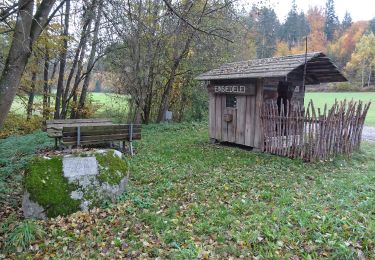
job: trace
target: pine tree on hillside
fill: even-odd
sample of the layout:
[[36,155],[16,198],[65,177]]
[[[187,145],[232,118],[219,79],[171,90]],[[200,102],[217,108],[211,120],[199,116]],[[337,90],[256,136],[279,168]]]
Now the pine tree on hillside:
[[309,30],[309,26],[304,13],[302,11],[299,15],[297,11],[297,6],[295,0],[293,0],[293,3],[290,11],[289,12],[285,22],[282,26],[281,30],[280,31],[280,38],[288,44],[288,48],[290,49],[300,44],[302,39],[308,34]]
[[297,26],[298,34],[297,34],[299,42],[300,45],[300,41],[304,39],[310,32],[310,29],[309,22],[307,21],[305,13],[302,11],[301,11],[298,17],[298,21]]
[[341,28],[343,32],[344,31],[351,26],[353,22],[352,23],[352,18],[349,12],[347,10],[345,14],[345,15],[341,24]]
[[375,16],[370,22],[369,29],[372,33],[375,33]]
[[255,23],[254,25],[256,33],[256,37],[257,55],[258,58],[263,58],[272,57],[276,51],[277,35],[280,25],[279,21],[275,12],[272,8],[264,7],[258,8],[254,7],[252,11],[253,18]]
[[335,9],[334,0],[327,0],[326,5],[326,11],[325,32],[326,38],[328,41],[332,41],[334,38],[335,32],[339,24],[338,19],[335,13]]

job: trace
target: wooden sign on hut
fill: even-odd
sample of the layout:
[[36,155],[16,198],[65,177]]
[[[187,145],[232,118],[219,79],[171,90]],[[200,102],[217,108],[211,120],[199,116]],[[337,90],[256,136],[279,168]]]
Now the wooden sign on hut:
[[[288,109],[281,104],[299,104],[303,107],[305,92],[305,85],[313,85],[332,82],[343,82],[348,81],[331,60],[324,54],[320,52],[304,54],[237,62],[225,64],[218,68],[200,75],[196,79],[207,82],[209,94],[209,136],[213,142],[227,142],[252,147],[256,150],[264,151],[265,139],[265,129],[261,115],[264,104],[271,103],[278,107],[278,113],[280,117],[280,109]],[[276,133],[287,123],[283,123],[273,129]],[[279,136],[284,135],[285,130]]]

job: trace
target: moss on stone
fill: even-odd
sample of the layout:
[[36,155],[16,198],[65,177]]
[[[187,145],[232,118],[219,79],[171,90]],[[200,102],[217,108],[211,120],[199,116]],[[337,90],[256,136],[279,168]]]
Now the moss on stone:
[[27,169],[25,179],[25,188],[30,194],[30,198],[42,206],[46,209],[46,215],[49,217],[55,217],[61,215],[68,215],[79,210],[80,201],[71,198],[69,194],[77,188],[75,184],[69,184],[68,180],[63,176],[62,163],[62,157],[55,157],[51,159],[37,158],[32,161]]
[[115,155],[114,151],[108,151],[108,152],[101,154],[95,154],[95,156],[99,165],[99,170],[100,174],[98,176],[98,180],[102,183],[107,183],[111,185],[115,185],[120,183],[123,178],[127,176],[128,169],[128,165],[126,161]]
[[[27,167],[24,182],[25,188],[30,194],[30,200],[37,203],[45,209],[46,217],[55,217],[59,215],[65,216],[80,210],[82,201],[89,202],[88,207],[90,208],[100,206],[105,200],[107,195],[101,192],[101,186],[104,182],[110,185],[118,185],[127,176],[128,170],[128,165],[126,161],[116,155],[114,151],[112,150],[103,153],[87,153],[75,154],[74,156],[78,157],[95,156],[98,163],[99,173],[96,177],[96,180],[87,186],[83,187],[78,180],[71,182],[63,175],[63,158],[59,156],[48,159],[39,157],[34,159]],[[71,196],[73,190],[82,195],[82,199],[73,199]]]

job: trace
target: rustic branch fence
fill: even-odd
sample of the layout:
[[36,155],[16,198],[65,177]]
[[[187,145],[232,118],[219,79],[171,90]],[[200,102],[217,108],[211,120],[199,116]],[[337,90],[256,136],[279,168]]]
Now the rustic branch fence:
[[261,116],[264,133],[264,152],[292,158],[300,158],[306,161],[325,160],[339,154],[350,154],[355,150],[359,149],[360,145],[363,127],[366,116],[371,103],[348,101],[337,102],[328,110],[326,104],[323,110],[315,108],[312,99],[305,110],[304,106],[287,102],[283,104],[279,105],[274,101],[262,104],[262,111]]

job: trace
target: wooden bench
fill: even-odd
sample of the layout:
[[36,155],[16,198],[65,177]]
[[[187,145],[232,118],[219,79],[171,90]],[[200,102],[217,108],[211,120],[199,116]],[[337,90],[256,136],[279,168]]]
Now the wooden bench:
[[141,139],[141,124],[112,124],[110,125],[103,125],[81,126],[69,126],[63,127],[62,134],[62,145],[71,147],[74,146],[89,145],[107,143],[111,143],[115,141],[119,141],[122,142],[122,147],[125,147],[125,143],[127,140],[130,144],[130,153],[133,154],[133,150],[132,141]]
[[63,129],[63,127],[70,127],[87,126],[91,126],[96,125],[94,126],[103,125],[111,125],[113,124],[112,119],[64,119],[60,120],[46,120],[45,122],[44,129],[47,133],[49,137],[54,138],[55,138],[55,145],[57,148],[58,142],[60,142],[63,135],[62,133]]

